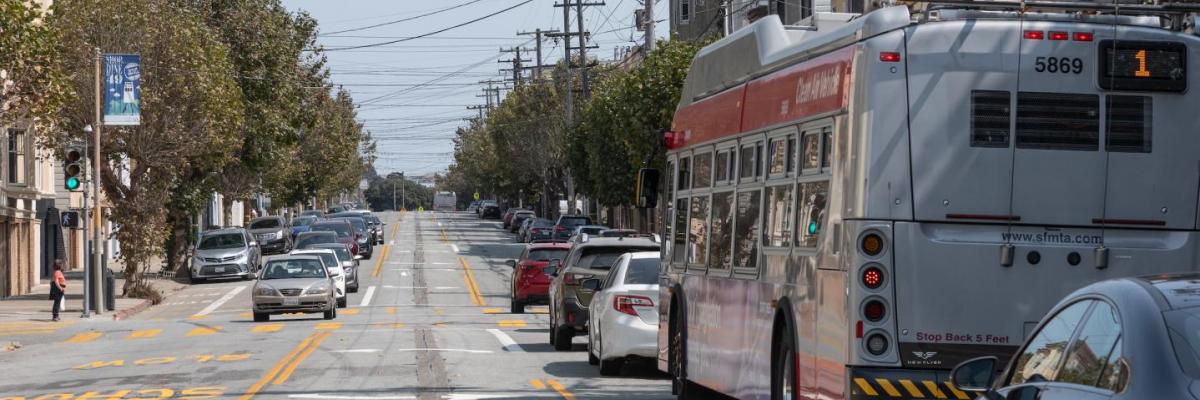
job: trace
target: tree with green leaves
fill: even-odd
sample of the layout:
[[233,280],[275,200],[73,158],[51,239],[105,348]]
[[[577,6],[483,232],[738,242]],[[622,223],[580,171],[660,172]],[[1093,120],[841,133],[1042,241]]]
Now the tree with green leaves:
[[68,84],[58,50],[59,34],[45,22],[50,12],[27,0],[0,0],[0,125],[29,122],[36,131],[52,130],[59,122],[59,110],[70,97],[72,88]]

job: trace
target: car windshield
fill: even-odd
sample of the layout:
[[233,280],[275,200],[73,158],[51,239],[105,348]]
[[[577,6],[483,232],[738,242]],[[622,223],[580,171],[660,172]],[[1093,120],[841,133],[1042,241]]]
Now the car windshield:
[[341,223],[318,223],[311,226],[311,231],[324,231],[335,232],[338,237],[350,237],[352,234],[351,226],[349,224]]
[[526,260],[543,261],[548,261],[554,259],[564,259],[568,251],[567,249],[546,248],[548,249],[534,249],[530,250]]
[[293,219],[292,224],[294,226],[306,226],[310,225],[316,221],[316,217],[298,217]]
[[590,218],[584,217],[564,217],[559,220],[559,224],[568,228],[571,229],[578,226],[591,224]]
[[329,249],[334,251],[340,261],[349,261],[353,259],[353,258],[349,250],[343,245],[337,246],[313,246],[316,248]]
[[296,243],[296,248],[301,249],[314,244],[334,243],[338,243],[336,234],[321,232],[324,234],[302,234]]
[[245,243],[244,236],[239,233],[230,233],[226,234],[218,234],[204,237],[199,244],[198,249],[202,250],[225,249],[229,249],[245,247]]
[[280,220],[275,218],[271,218],[269,219],[257,220],[251,222],[249,229],[260,229],[277,228],[281,226]]
[[635,258],[630,260],[625,276],[624,284],[657,284],[659,276],[659,258],[653,257],[651,258]]
[[300,279],[323,278],[328,277],[327,272],[323,266],[322,261],[315,259],[287,259],[283,260],[273,260],[268,262],[264,269],[261,279],[265,280],[284,279]]

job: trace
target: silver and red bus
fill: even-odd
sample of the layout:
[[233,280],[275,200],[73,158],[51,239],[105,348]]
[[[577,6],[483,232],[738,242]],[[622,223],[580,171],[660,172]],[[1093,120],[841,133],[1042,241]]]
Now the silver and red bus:
[[968,399],[969,395],[947,384],[949,369],[964,359],[989,354],[1009,358],[1055,301],[1075,288],[1106,278],[1196,269],[1200,248],[1198,201],[1200,185],[1200,92],[1190,82],[1200,82],[1200,40],[1184,22],[1196,6],[1017,2],[933,2],[927,8],[887,7],[865,14],[817,14],[804,26],[784,26],[776,19],[764,18],[702,49],[693,61],[670,132],[663,198],[666,226],[660,298],[659,369],[674,375],[674,391],[684,397],[704,388],[742,399]]

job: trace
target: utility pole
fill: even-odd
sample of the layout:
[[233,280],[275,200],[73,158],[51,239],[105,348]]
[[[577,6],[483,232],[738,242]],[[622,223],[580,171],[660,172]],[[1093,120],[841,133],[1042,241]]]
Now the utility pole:
[[588,3],[581,0],[576,0],[576,8],[577,32],[579,36],[579,49],[581,64],[582,96],[585,100],[589,98],[590,94],[589,73],[588,74],[589,63],[586,53],[588,47],[587,43],[590,33],[584,30],[584,15],[583,8],[586,6],[604,6],[605,2],[596,2]]
[[645,33],[645,42],[644,46],[646,55],[655,50],[656,43],[655,40],[655,21],[653,11],[654,13],[654,0],[643,0],[644,4],[644,10],[642,16],[644,21],[641,21],[641,25]]
[[535,81],[543,78],[543,59],[542,50],[543,34],[547,34],[558,33],[558,30],[543,30],[539,28],[532,32],[518,32],[517,35],[529,35],[531,34],[535,36],[535,41],[536,63],[534,68],[535,74],[533,80]]
[[[502,48],[499,52],[504,53],[514,53],[515,55],[511,60],[499,60],[498,63],[512,63],[513,67],[511,68],[512,76],[511,80],[515,87],[521,85],[521,72],[525,69],[521,66],[523,62],[527,62],[532,60],[521,59],[521,52],[526,50],[518,47],[514,47],[506,50]],[[500,71],[507,71],[510,69],[503,69]]]
[[396,184],[397,183],[393,182],[393,209],[394,211],[398,211],[396,200]]
[[488,107],[485,105],[474,105],[470,106],[465,107],[470,110],[477,110],[478,112],[478,117],[481,122],[483,121],[484,115],[483,116],[484,110]]
[[[564,0],[561,5],[556,4],[555,7],[562,7],[563,11],[564,33],[552,35],[552,36],[564,38],[565,94],[565,121],[568,126],[572,123],[573,117],[573,81],[571,71],[571,62],[570,17],[570,0]],[[584,0],[575,0],[579,2]]]
[[101,268],[102,249],[101,230],[101,219],[102,209],[100,200],[101,155],[100,140],[103,123],[102,105],[103,97],[103,91],[101,79],[101,72],[102,54],[98,46],[95,50],[95,110],[93,135],[94,141],[94,164],[92,180],[93,212],[92,219],[93,223],[92,266],[90,273],[91,278],[92,300],[91,304],[95,310],[95,315],[101,315],[104,305],[103,298],[103,274]]

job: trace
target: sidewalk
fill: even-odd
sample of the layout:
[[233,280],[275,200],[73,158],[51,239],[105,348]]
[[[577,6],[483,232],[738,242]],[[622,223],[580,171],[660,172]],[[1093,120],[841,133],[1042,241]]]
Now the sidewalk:
[[[32,288],[32,293],[0,300],[0,330],[4,330],[2,325],[27,325],[31,328],[36,325],[31,323],[42,323],[51,324],[51,313],[52,303],[49,299],[49,282]],[[67,278],[67,294],[64,302],[65,310],[60,312],[60,325],[89,320],[81,318],[83,306],[83,274],[77,270],[64,273]],[[118,276],[114,286],[117,296],[115,300],[115,311],[105,311],[99,316],[93,316],[91,320],[106,320],[123,319],[143,310],[151,305],[149,300],[121,297],[120,292],[125,281]],[[188,285],[167,278],[151,279],[147,281],[166,298]]]

